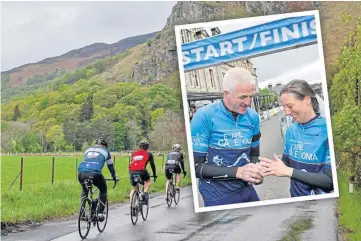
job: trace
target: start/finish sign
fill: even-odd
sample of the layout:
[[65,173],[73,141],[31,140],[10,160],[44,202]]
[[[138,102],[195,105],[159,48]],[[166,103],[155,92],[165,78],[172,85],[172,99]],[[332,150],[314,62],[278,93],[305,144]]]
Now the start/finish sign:
[[189,71],[195,69],[203,68],[216,65],[225,62],[230,62],[245,58],[249,58],[273,52],[276,52],[303,45],[316,44],[317,40],[315,15],[308,15],[310,16],[292,17],[274,21],[259,25],[249,28],[228,33],[188,43],[182,45],[184,71]]

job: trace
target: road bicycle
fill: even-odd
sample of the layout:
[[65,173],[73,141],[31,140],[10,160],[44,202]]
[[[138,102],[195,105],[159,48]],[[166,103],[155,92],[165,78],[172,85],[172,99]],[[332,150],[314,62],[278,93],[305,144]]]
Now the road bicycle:
[[[79,234],[82,239],[85,239],[89,233],[90,228],[91,224],[96,225],[100,233],[104,231],[107,224],[108,216],[108,200],[105,204],[101,202],[99,198],[99,193],[97,198],[93,199],[93,194],[97,192],[98,188],[93,189],[93,177],[88,177],[90,178],[85,179],[83,183],[90,194],[90,197],[83,197],[82,200],[78,220],[78,228]],[[100,205],[104,205],[104,209],[102,213],[99,213]],[[119,180],[118,177],[114,182],[114,188]],[[115,179],[106,178],[105,181],[112,181]],[[86,224],[84,228],[82,228],[82,223]]]
[[[130,212],[131,220],[134,226],[137,223],[139,214],[140,213],[144,222],[147,219],[149,210],[149,197],[148,200],[144,200],[144,182],[141,178],[139,174],[133,174],[132,178],[133,178],[134,182],[136,183],[135,190],[132,195],[131,200]],[[153,177],[155,176],[150,176]]]
[[172,178],[168,181],[167,190],[167,197],[166,201],[169,208],[172,205],[173,199],[176,206],[179,202],[180,196],[180,189],[175,187],[176,179],[177,174],[173,171],[175,170],[171,168],[167,170],[172,174]]

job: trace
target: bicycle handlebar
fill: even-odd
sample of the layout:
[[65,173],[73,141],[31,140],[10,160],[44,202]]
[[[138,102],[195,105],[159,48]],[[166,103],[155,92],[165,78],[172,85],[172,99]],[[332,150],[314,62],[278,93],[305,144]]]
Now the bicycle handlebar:
[[105,178],[106,181],[114,181],[114,183],[113,190],[119,181],[119,180],[118,176],[116,180],[115,180],[112,178]]

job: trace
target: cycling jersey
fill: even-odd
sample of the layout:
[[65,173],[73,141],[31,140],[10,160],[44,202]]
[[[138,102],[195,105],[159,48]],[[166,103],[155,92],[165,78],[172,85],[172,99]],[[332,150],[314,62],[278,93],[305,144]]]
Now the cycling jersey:
[[108,165],[109,165],[113,163],[111,157],[111,155],[109,151],[103,148],[98,146],[93,146],[95,147],[91,147],[86,150],[84,156],[84,160],[79,164],[78,168],[78,172],[80,173],[87,172],[91,172],[102,173],[102,170],[106,161]]
[[150,152],[145,151],[147,150],[139,150],[135,152],[134,152],[132,157],[132,161],[129,166],[129,171],[141,171],[146,170],[146,167],[149,161],[153,174],[154,177],[156,174],[156,168],[155,166],[153,154]]
[[[206,156],[206,163],[221,167],[242,167],[250,162],[251,154],[252,150],[259,150],[259,138],[260,134],[259,125],[259,115],[255,110],[248,108],[245,114],[238,114],[235,118],[232,112],[221,102],[217,102],[206,106],[199,109],[192,120],[191,125],[192,141],[194,156]],[[240,193],[248,185],[247,182],[238,179],[224,180],[206,180],[201,178],[199,182],[199,190],[205,202],[211,202],[227,198]],[[224,175],[216,178],[227,179],[229,175]]]
[[[288,162],[290,167],[306,172],[324,174],[326,169],[330,169],[331,167],[329,146],[326,123],[325,118],[321,117],[318,115],[308,122],[303,124],[295,123],[290,126],[286,131],[285,138],[284,153],[283,153]],[[327,193],[320,188],[313,187],[295,179],[291,179],[290,193],[292,197]]]
[[145,169],[149,159],[149,155],[147,151],[143,150],[139,150],[135,152],[134,152],[132,157],[132,161],[129,166],[129,170],[134,171],[144,170]]
[[167,160],[166,165],[179,165],[181,160],[182,158],[183,160],[183,154],[179,152],[173,151],[171,152],[169,152],[167,156]]

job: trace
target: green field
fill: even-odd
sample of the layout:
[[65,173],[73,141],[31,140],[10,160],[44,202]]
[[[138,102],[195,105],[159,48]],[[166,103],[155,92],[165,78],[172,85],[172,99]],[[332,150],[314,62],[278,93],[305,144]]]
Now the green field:
[[339,197],[339,206],[338,210],[339,214],[339,223],[342,233],[344,240],[353,241],[361,241],[361,190],[355,190],[354,188],[354,193],[350,194],[349,192],[348,175],[343,170],[338,170],[338,179],[340,196]]
[[[52,156],[24,156],[23,186],[22,191],[19,191],[19,177],[9,191],[8,189],[20,170],[20,156],[2,156],[1,161],[1,202],[2,222],[18,222],[30,220],[40,221],[45,219],[61,217],[71,215],[77,213],[80,205],[80,195],[81,187],[76,178],[76,159],[81,160],[81,156],[61,157],[55,157],[54,185],[51,184],[52,176]],[[115,168],[120,181],[114,190],[111,188],[114,182],[108,182],[108,198],[110,203],[121,202],[127,200],[130,189],[130,185],[128,171],[129,157],[115,157]],[[151,192],[159,192],[165,190],[165,179],[164,172],[162,168],[162,156],[155,156],[158,178],[156,183],[152,185]],[[182,186],[189,185],[191,182],[189,175],[180,182]],[[104,177],[111,177],[107,167],[104,167],[103,171]],[[189,170],[189,164],[186,160],[186,169]],[[149,164],[147,169],[151,172]]]

